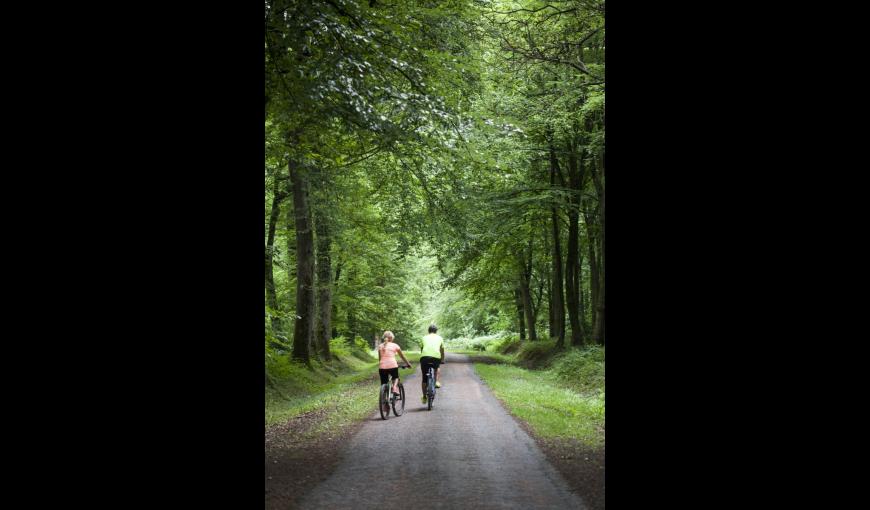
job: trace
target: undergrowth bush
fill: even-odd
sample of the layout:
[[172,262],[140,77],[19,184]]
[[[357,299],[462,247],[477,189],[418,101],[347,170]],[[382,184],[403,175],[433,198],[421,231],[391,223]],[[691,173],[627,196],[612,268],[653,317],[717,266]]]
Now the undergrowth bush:
[[459,351],[467,350],[482,351],[486,350],[489,345],[499,342],[504,338],[505,333],[501,332],[495,334],[483,336],[469,337],[464,336],[452,338],[445,338],[445,347],[450,350]]
[[346,357],[351,355],[351,348],[348,342],[343,336],[339,336],[331,339],[330,342],[330,350],[333,355],[338,356]]
[[517,360],[519,364],[531,368],[540,368],[548,366],[552,362],[553,358],[560,354],[556,349],[556,340],[545,340],[547,341],[525,342],[519,347],[517,354]]
[[[369,362],[373,360],[373,354],[368,344],[365,340],[358,336],[351,342],[342,336],[331,339],[330,346],[331,352],[340,356],[347,357],[353,357],[359,360]],[[375,360],[378,356],[374,354]]]
[[570,349],[553,363],[550,371],[561,383],[580,391],[585,391],[604,388],[605,378],[605,352],[602,346],[589,346],[587,347]]
[[518,351],[520,347],[520,341],[518,337],[507,337],[501,341],[492,343],[489,350],[503,354],[510,354],[514,353]]
[[357,336],[353,344],[343,337],[337,337],[330,340],[330,350],[332,357],[331,362],[322,362],[312,351],[311,369],[304,364],[291,359],[291,352],[271,346],[268,338],[265,353],[265,365],[267,377],[273,383],[305,386],[328,374],[334,376],[340,375],[341,373],[354,370],[363,363],[370,363],[378,358],[372,356],[365,341]]

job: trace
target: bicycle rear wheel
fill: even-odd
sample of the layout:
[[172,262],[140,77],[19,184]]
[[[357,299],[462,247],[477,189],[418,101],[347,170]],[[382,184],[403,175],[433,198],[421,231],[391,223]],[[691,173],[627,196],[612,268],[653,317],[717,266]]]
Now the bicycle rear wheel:
[[434,371],[430,371],[428,379],[427,398],[427,402],[428,410],[431,410],[433,407],[433,402],[435,395],[435,378]]
[[390,406],[389,397],[390,388],[388,384],[383,384],[380,389],[379,396],[379,411],[381,416],[384,421],[389,417],[390,410]]
[[405,399],[405,393],[403,385],[400,382],[398,385],[399,395],[398,399],[394,397],[392,401],[392,406],[393,412],[396,416],[400,416],[404,413]]

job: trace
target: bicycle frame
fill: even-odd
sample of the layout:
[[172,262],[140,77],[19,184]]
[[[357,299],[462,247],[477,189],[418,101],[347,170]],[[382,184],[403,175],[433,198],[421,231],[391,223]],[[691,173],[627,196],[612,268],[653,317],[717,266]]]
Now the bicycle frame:
[[[396,413],[396,407],[397,397],[392,391],[394,383],[398,382],[397,386],[402,396],[402,401],[401,406],[404,411],[404,387],[401,381],[401,377],[396,378],[391,375],[388,378],[388,383],[381,385],[379,390],[380,394],[379,399],[383,396],[383,393],[386,392],[386,397],[382,401],[383,403],[379,400],[379,411],[383,420],[389,415],[390,409],[392,407],[394,415],[399,416],[404,413]],[[410,366],[406,366],[400,365],[400,368],[410,368]],[[386,406],[384,408],[380,406]]]
[[430,367],[427,373],[428,385],[428,391],[433,397],[435,392],[435,386],[436,372],[434,368]]
[[435,396],[436,392],[436,388],[435,384],[436,380],[436,372],[434,368],[430,366],[427,371],[427,376],[428,380],[427,387],[427,404],[429,409],[433,408],[433,403]]
[[[428,409],[431,410],[433,406],[433,401],[435,397],[437,389],[436,388],[436,376],[438,372],[433,366],[429,366],[426,373],[427,382],[426,389]],[[444,365],[446,361],[442,360],[439,365]]]

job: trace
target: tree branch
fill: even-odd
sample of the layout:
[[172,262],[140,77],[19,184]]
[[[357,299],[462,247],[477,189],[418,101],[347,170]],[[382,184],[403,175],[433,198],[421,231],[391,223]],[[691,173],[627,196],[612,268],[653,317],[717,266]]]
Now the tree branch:
[[523,8],[510,11],[490,11],[496,14],[513,14],[519,12],[537,13],[546,9],[551,8],[557,11],[558,14],[564,14],[572,12],[576,12],[577,8],[573,8],[562,11],[553,5],[547,4],[540,8],[531,10]]

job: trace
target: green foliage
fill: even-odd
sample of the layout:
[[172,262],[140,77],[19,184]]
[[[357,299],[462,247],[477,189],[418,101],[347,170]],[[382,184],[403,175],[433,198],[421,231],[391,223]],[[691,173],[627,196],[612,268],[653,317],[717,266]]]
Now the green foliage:
[[[266,3],[266,82],[264,235],[268,228],[273,202],[280,206],[272,260],[278,309],[267,310],[266,365],[279,377],[302,378],[293,367],[280,365],[289,351],[296,312],[296,248],[288,165],[298,165],[310,179],[314,223],[330,225],[333,304],[332,324],[338,335],[330,344],[342,364],[369,358],[372,337],[392,329],[400,346],[413,349],[430,322],[437,323],[450,348],[516,353],[520,362],[535,366],[551,362],[550,342],[520,347],[515,339],[477,337],[518,331],[515,291],[521,270],[527,267],[539,332],[546,320],[552,248],[547,228],[555,205],[564,241],[566,216],[572,200],[581,197],[592,216],[581,224],[583,242],[602,228],[596,210],[601,197],[588,175],[580,190],[548,182],[548,151],[552,148],[563,170],[571,153],[589,168],[603,160],[605,107],[603,5],[574,0],[563,3],[571,15],[556,15],[539,1],[410,1],[388,4],[358,0],[275,0]],[[269,316],[279,317],[288,338],[274,337]],[[592,291],[587,260],[581,278],[584,296]],[[323,370],[342,371],[337,364]]]
[[559,350],[555,348],[555,340],[520,343],[516,337],[495,338],[482,337],[468,340],[469,345],[473,346],[478,343],[483,344],[488,352],[499,354],[494,359],[523,368],[532,369],[547,372],[554,382],[579,392],[594,391],[603,391],[605,379],[605,351],[603,347],[595,345]]
[[331,339],[330,344],[330,350],[332,355],[339,357],[346,357],[351,355],[351,347],[348,341],[344,337],[341,336]]
[[510,337],[498,343],[492,344],[490,350],[497,352],[501,354],[513,354],[519,351],[521,345],[520,341],[518,337]]
[[330,340],[330,353],[339,360],[352,357],[363,362],[369,362],[377,357],[362,338],[356,337],[352,342],[341,336],[334,338]]
[[523,343],[517,352],[516,357],[519,364],[531,368],[541,368],[549,366],[560,353],[556,348],[556,340],[552,339],[547,341],[527,342]]
[[488,345],[495,344],[505,339],[505,332],[500,332],[495,334],[490,335],[467,337],[453,337],[445,339],[445,343],[447,348],[452,351],[466,351],[470,350],[479,351],[485,351]]
[[605,369],[604,348],[597,346],[590,346],[585,348],[571,349],[555,361],[552,366],[551,371],[563,385],[580,392],[603,390],[605,381]]

